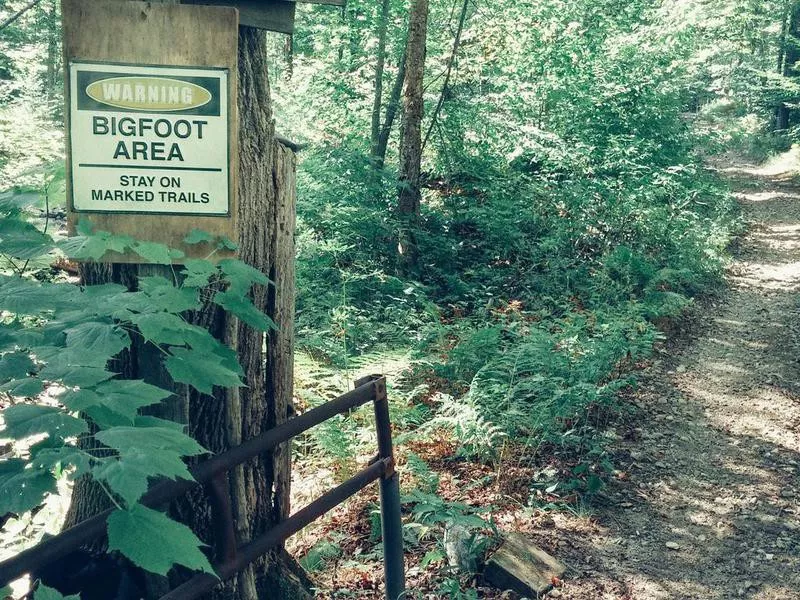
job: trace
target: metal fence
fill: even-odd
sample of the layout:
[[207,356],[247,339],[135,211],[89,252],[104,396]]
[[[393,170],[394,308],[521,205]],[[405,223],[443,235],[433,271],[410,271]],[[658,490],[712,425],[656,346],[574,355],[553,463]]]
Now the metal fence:
[[[356,382],[356,388],[335,399],[295,417],[228,451],[196,465],[191,471],[195,481],[180,480],[160,483],[151,488],[141,499],[142,504],[151,507],[161,506],[204,483],[210,495],[215,541],[221,550],[222,562],[214,565],[218,578],[206,573],[196,575],[164,596],[159,600],[190,600],[201,596],[240,571],[294,534],[374,481],[379,480],[386,591],[387,600],[396,600],[405,594],[403,543],[399,486],[394,460],[385,377],[370,376]],[[334,416],[351,410],[370,402],[374,405],[378,452],[367,467],[343,483],[329,491],[247,544],[237,547],[227,482],[227,471],[261,453],[268,451]],[[5,561],[0,564],[0,586],[65,556],[88,542],[105,534],[105,523],[111,509],[82,522],[54,537]]]

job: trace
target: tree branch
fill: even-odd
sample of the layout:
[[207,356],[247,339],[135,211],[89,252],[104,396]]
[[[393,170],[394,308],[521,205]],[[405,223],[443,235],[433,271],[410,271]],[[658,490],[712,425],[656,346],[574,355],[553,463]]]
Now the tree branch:
[[19,11],[10,17],[0,24],[0,31],[1,31],[10,25],[20,17],[41,2],[41,0],[32,0],[29,4],[24,7]]
[[468,8],[469,0],[464,0],[463,3],[458,25],[454,40],[453,49],[449,59],[444,82],[440,96],[435,109],[432,115],[428,129],[422,143],[422,149],[424,150],[440,113],[449,84],[453,66],[459,47]]

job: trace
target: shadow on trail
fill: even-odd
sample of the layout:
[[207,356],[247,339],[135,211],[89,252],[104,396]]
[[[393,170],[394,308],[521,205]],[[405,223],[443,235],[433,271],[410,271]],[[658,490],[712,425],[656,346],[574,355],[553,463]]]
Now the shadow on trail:
[[701,331],[691,345],[667,349],[644,379],[634,401],[640,408],[629,426],[633,441],[618,444],[615,463],[622,473],[606,492],[605,502],[596,508],[600,529],[593,536],[570,536],[573,579],[560,593],[565,598],[603,597],[635,600],[748,598],[755,600],[800,600],[800,401],[798,337],[800,333],[800,188],[788,176],[746,166],[724,169],[752,226],[740,245],[729,275],[731,286],[723,305],[703,310]]

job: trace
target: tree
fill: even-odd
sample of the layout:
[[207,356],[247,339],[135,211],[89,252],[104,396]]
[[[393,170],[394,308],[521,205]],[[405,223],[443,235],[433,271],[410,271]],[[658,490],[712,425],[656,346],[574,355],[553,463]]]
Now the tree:
[[[284,421],[291,413],[292,391],[294,296],[294,155],[275,140],[267,72],[267,50],[265,32],[241,26],[239,37],[239,166],[238,189],[240,232],[238,241],[240,259],[269,276],[272,284],[255,288],[252,304],[272,318],[279,328],[265,340],[264,334],[237,320],[212,303],[188,316],[188,320],[211,331],[216,337],[236,349],[247,387],[224,389],[215,387],[213,395],[204,395],[191,387],[175,385],[165,372],[156,348],[140,340],[117,366],[127,378],[139,378],[175,390],[176,398],[162,404],[156,416],[187,423],[192,436],[207,449],[218,454]],[[289,514],[290,452],[287,444],[245,464],[230,473],[228,484],[239,545],[251,540]],[[213,597],[240,600],[253,600],[269,596],[291,599],[309,597],[303,575],[283,550],[278,550],[258,561],[222,587]],[[86,285],[118,281],[134,289],[140,276],[157,274],[172,279],[172,271],[167,266],[84,265],[81,278]],[[201,540],[212,542],[210,508],[203,494],[192,494],[174,503],[170,510],[173,517],[190,526]],[[66,526],[72,525],[108,507],[108,498],[92,481],[78,480]],[[157,597],[176,581],[149,578],[147,597]]]
[[383,0],[379,17],[377,57],[375,71],[374,95],[373,106],[371,121],[371,145],[373,158],[377,157],[378,153],[378,146],[381,130],[381,119],[382,97],[383,80],[386,52],[386,43],[388,24],[390,5],[390,0]]
[[426,49],[428,10],[428,0],[414,0],[409,19],[409,30],[406,47],[405,85],[403,95],[403,125],[400,155],[398,206],[398,214],[404,221],[403,229],[400,233],[399,245],[401,268],[407,270],[417,265],[417,253],[413,230],[419,217],[421,196],[420,189],[422,141],[422,120],[424,111],[423,90],[423,83]]
[[[781,47],[779,51],[779,66],[781,73],[784,77],[795,79],[800,73],[796,65],[800,59],[800,3],[794,2],[784,20],[781,38]],[[784,100],[778,107],[775,126],[777,130],[787,130],[791,124],[791,108]]]

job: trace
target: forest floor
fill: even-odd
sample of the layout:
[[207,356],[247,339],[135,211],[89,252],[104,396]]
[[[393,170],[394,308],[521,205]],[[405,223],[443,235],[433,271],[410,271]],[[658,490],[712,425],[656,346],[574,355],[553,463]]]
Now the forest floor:
[[788,170],[727,162],[715,166],[730,181],[748,223],[748,233],[738,242],[728,273],[729,288],[677,326],[651,366],[641,374],[640,384],[630,400],[638,407],[633,417],[618,426],[613,460],[620,472],[593,507],[590,517],[558,517],[551,532],[532,532],[534,538],[569,565],[564,586],[550,595],[581,600],[612,599],[631,600],[751,598],[761,600],[800,600],[800,301],[800,186]]
[[[624,395],[634,410],[610,427],[610,450],[616,470],[608,485],[587,504],[548,511],[530,507],[528,493],[537,468],[504,463],[502,469],[451,461],[447,448],[414,448],[441,476],[438,494],[447,500],[488,507],[500,531],[520,531],[568,566],[561,585],[546,597],[580,600],[800,600],[800,345],[800,178],[798,157],[790,154],[780,163],[759,167],[731,159],[717,161],[713,167],[729,180],[748,225],[746,234],[736,242],[727,275],[728,285],[715,296],[698,303],[689,315],[672,325],[667,342],[657,346],[655,355],[640,373],[637,388]],[[315,576],[321,586],[317,598],[345,597],[378,598],[382,573],[380,560],[341,562]],[[351,541],[343,554],[354,556],[370,530],[364,526],[371,498],[358,500],[336,510],[332,519],[293,548],[301,551],[333,530]],[[415,598],[443,598],[432,573],[418,567],[426,548],[412,548],[407,553],[408,581]],[[484,586],[477,580],[479,597],[508,599],[517,597]]]

